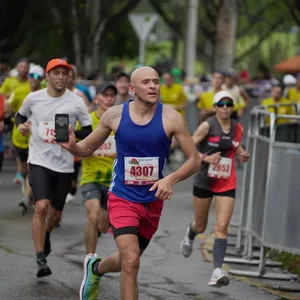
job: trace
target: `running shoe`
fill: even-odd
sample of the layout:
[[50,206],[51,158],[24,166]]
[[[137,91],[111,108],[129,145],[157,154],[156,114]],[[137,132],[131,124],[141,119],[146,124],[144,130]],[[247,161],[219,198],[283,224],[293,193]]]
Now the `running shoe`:
[[17,172],[15,178],[13,180],[14,183],[19,184],[23,183],[24,179],[21,173],[22,172]]
[[84,276],[81,284],[80,291],[80,300],[96,300],[98,296],[100,287],[99,285],[100,277],[94,274],[92,268],[94,263],[99,262],[102,260],[96,255],[98,254],[93,254],[89,253],[85,258],[84,263]]
[[66,204],[76,201],[75,200],[75,195],[73,195],[69,193],[68,194],[66,198],[66,202],[65,200]]
[[37,277],[45,277],[51,275],[52,273],[51,269],[48,267],[47,262],[45,259],[38,259],[37,262]]
[[181,253],[184,257],[190,257],[193,251],[193,240],[190,240],[189,238],[189,234],[190,226],[188,226],[186,232],[186,234],[180,245],[180,249]]
[[24,198],[22,198],[18,203],[18,207],[19,205],[22,215],[23,215],[27,214],[28,210],[28,204],[29,204],[27,199],[26,198],[25,196]]
[[230,281],[230,280],[227,273],[223,270],[220,268],[215,268],[213,272],[210,280],[208,284],[209,286],[220,287],[226,286],[229,285]]

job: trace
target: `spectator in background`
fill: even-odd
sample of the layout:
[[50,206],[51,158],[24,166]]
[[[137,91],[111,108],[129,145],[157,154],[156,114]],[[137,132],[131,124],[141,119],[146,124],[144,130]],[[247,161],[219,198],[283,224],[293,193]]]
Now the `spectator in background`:
[[182,85],[177,83],[174,83],[173,76],[169,73],[164,73],[162,76],[164,84],[161,85],[160,92],[161,100],[163,104],[169,105],[174,109],[178,111],[182,116],[184,116],[186,107],[186,101],[187,99]]
[[207,91],[201,94],[198,101],[197,106],[200,110],[200,122],[202,122],[205,116],[209,113],[214,111],[213,102],[214,95],[218,92],[222,90],[222,85],[224,82],[224,72],[220,71],[215,71],[213,74],[212,79],[211,88]]
[[84,74],[74,66],[75,67],[76,79],[75,77],[76,82],[75,83],[75,87],[83,93],[86,97],[91,104],[93,102],[93,98],[89,90],[89,88],[85,85],[79,82],[79,81],[84,79]]
[[[282,87],[278,85],[276,85],[272,87],[271,97],[262,100],[261,105],[266,107],[267,110],[272,113],[281,114],[293,115],[295,114],[295,110],[290,101],[282,96]],[[285,123],[290,121],[286,119],[278,119],[278,123]],[[266,122],[269,123],[269,119],[267,119]]]
[[96,91],[97,87],[101,84],[102,80],[102,79],[99,73],[97,72],[95,72],[91,74],[87,77],[87,81],[88,80],[92,82],[88,89],[89,89],[90,94],[93,100],[96,95]]
[[300,74],[297,74],[296,79],[296,83],[295,87],[290,88],[287,94],[287,97],[290,101],[299,103],[300,101]]
[[72,68],[69,73],[68,83],[67,88],[82,98],[84,102],[87,107],[89,112],[93,111],[93,105],[82,91],[76,87],[76,85],[75,81],[77,77],[77,71],[76,66],[72,65],[71,66]]
[[[185,115],[185,111],[187,103],[187,98],[183,88],[183,84],[175,83],[173,77],[170,73],[163,73],[162,76],[164,84],[161,85],[160,90],[160,94],[161,100],[163,104],[171,106],[172,108],[176,110],[184,117]],[[181,162],[184,158],[183,154],[179,148],[175,149],[175,150],[170,152],[172,157],[173,157],[176,162]]]
[[200,96],[203,91],[203,89],[201,86],[198,78],[194,76],[187,76],[184,80],[184,91],[187,98],[189,102],[196,102],[197,100]]
[[117,96],[116,105],[118,105],[122,104],[127,101],[133,98],[129,91],[130,77],[127,73],[123,72],[121,72],[117,77],[115,82],[115,86],[116,86],[118,92]]
[[5,99],[3,95],[0,95],[0,171],[1,173],[4,157],[4,147],[3,140],[4,122],[4,103]]
[[1,86],[0,90],[0,94],[4,95],[7,97],[9,97],[15,88],[19,86],[24,86],[29,87],[28,75],[29,69],[29,63],[27,59],[26,58],[22,58],[18,60],[16,67],[17,72],[17,76],[10,76],[6,78]]
[[10,68],[7,62],[0,61],[0,87],[4,81],[8,76],[10,69]]
[[237,84],[238,76],[238,75],[234,70],[230,69],[226,74],[225,76],[225,80],[222,86],[222,90],[228,91],[233,97],[234,99],[235,104],[233,109],[232,118],[237,120],[241,118],[243,115],[248,104],[250,100],[250,98],[247,92],[241,87]]

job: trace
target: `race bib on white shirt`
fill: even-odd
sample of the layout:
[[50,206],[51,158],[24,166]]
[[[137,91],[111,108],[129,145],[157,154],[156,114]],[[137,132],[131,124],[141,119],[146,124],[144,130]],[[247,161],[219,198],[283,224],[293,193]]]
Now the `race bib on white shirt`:
[[209,166],[208,173],[208,177],[217,178],[221,178],[226,179],[230,177],[232,166],[232,159],[230,158],[226,158],[222,157],[219,163],[214,165],[215,164],[210,164]]
[[55,125],[54,121],[39,121],[39,125],[38,129],[40,138],[46,143],[52,143],[53,140],[55,136],[54,134],[55,132]]
[[124,183],[128,185],[150,185],[156,182],[159,178],[159,157],[124,157],[124,168],[125,174]]
[[107,156],[112,157],[116,156],[116,145],[114,136],[109,136],[103,144],[94,152],[93,156],[97,156],[95,157],[102,156]]

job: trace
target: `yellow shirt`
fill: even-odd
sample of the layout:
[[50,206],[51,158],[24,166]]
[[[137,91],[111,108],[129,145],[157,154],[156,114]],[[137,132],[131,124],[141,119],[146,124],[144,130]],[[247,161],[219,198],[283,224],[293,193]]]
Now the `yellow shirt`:
[[[278,104],[291,104],[291,101],[285,98],[282,98],[277,102],[271,97],[263,100],[261,103],[262,106],[266,106]],[[277,110],[277,114],[281,114],[294,115],[295,113],[294,107],[292,106],[279,106]],[[287,123],[291,121],[288,119],[278,119],[278,123]],[[272,113],[276,113],[275,107],[268,107],[267,110]],[[267,124],[269,124],[270,120],[269,121],[269,117],[266,121]]]
[[[176,106],[185,104],[187,100],[183,87],[181,84],[173,83],[171,87],[169,89],[165,84],[161,85],[160,92],[162,103],[168,105],[172,105]],[[180,114],[184,115],[184,109],[179,109],[181,110],[177,110]]]
[[213,106],[213,100],[215,93],[213,90],[209,90],[211,91],[207,91],[201,94],[197,103],[197,107],[200,109],[204,109],[208,111],[212,110]]
[[300,100],[300,90],[297,90],[296,88],[293,88],[289,89],[287,97],[291,102],[298,102],[299,104]]
[[[95,183],[102,184],[108,186],[110,185],[112,178],[113,164],[115,155],[109,156],[97,156],[98,149],[92,156],[88,157],[82,159],[82,173],[80,185],[91,183]],[[106,140],[106,142],[99,148],[104,147],[106,150],[110,147],[116,147],[111,143],[115,143],[114,134],[112,131],[111,136]],[[92,121],[92,129],[95,130],[100,120],[97,116],[95,111],[90,114]]]
[[21,81],[16,77],[7,77],[2,84],[0,88],[0,94],[4,94],[5,96],[9,97],[14,90],[15,88],[23,86],[24,88],[25,86],[29,87],[29,81]]
[[[10,97],[10,104],[12,111],[14,114],[19,111],[25,98],[30,92],[30,86],[24,85],[20,85],[13,91]],[[28,136],[23,136],[18,130],[15,124],[15,122],[13,127],[12,134],[12,142],[16,147],[24,149],[28,149],[29,145],[29,141],[30,137]]]

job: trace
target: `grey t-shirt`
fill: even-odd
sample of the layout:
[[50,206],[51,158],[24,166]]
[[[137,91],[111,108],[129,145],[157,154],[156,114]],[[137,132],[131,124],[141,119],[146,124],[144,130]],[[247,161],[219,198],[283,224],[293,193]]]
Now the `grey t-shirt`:
[[61,145],[51,143],[54,127],[55,114],[69,114],[69,121],[74,129],[77,121],[79,121],[82,127],[91,125],[92,122],[86,106],[82,98],[67,89],[65,93],[59,98],[49,96],[47,92],[47,88],[30,93],[24,100],[19,112],[22,116],[26,116],[32,123],[31,131],[32,133],[30,140],[28,163],[41,166],[54,171],[62,173],[70,173],[74,172],[73,163],[74,158],[72,154],[60,146]]

